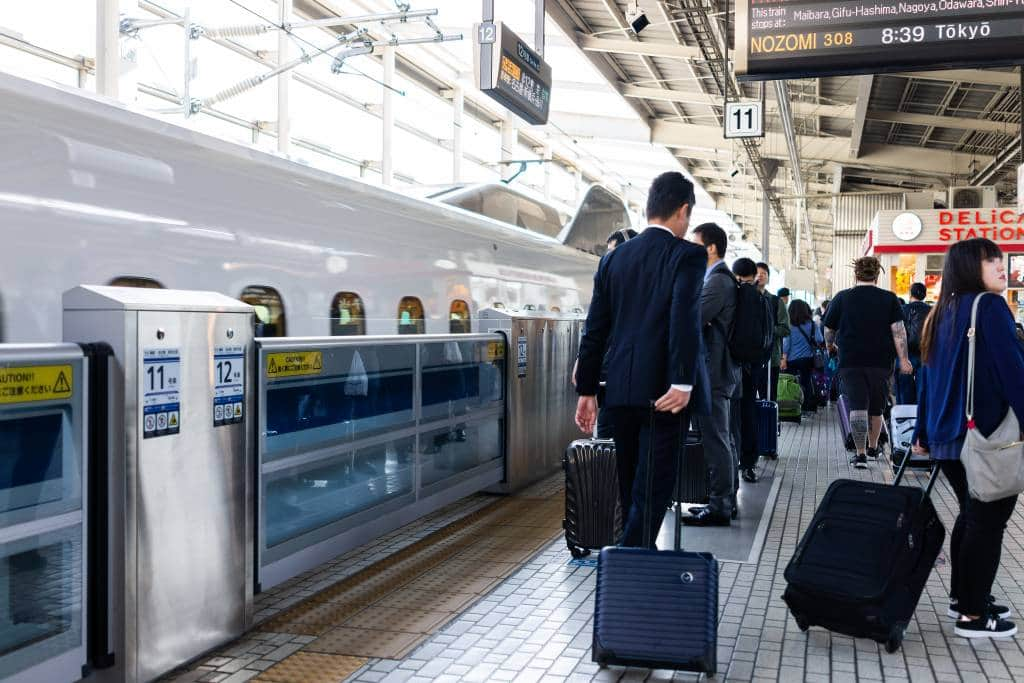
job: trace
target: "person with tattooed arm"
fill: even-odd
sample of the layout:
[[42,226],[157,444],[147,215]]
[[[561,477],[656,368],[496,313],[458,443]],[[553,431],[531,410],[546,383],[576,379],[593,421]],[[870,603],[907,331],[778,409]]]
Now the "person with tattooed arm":
[[838,346],[840,388],[847,398],[850,410],[850,426],[853,434],[856,452],[850,459],[855,468],[865,468],[869,457],[878,458],[878,445],[893,362],[898,357],[900,373],[908,374],[914,371],[909,359],[907,335],[902,307],[894,294],[876,286],[882,266],[876,257],[865,256],[854,261],[855,286],[836,295],[829,306],[824,319],[826,344],[833,355]]

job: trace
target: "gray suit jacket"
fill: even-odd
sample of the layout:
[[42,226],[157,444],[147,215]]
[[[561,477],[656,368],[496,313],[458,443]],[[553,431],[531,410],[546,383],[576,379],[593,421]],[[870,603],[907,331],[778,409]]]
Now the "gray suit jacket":
[[728,348],[729,334],[731,330],[736,306],[736,290],[735,279],[725,262],[719,262],[708,276],[701,294],[701,310],[705,360],[707,365],[712,391],[718,395],[731,396],[740,378],[740,366],[734,362]]

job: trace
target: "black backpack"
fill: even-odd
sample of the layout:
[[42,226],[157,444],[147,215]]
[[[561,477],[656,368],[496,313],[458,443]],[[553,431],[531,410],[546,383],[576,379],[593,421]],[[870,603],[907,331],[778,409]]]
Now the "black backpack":
[[922,302],[913,302],[904,307],[905,326],[907,330],[908,346],[911,353],[915,355],[920,355],[920,345],[923,328],[926,319],[930,311],[930,306]]
[[775,312],[768,297],[762,295],[755,285],[734,280],[736,284],[736,305],[732,328],[729,338],[729,349],[734,360],[739,363],[761,362],[771,353],[775,320]]

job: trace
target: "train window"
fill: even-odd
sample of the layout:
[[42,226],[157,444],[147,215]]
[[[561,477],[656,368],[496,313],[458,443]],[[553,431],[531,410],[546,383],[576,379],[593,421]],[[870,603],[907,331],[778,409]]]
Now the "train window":
[[398,334],[425,334],[425,325],[424,310],[421,300],[415,297],[403,297],[398,308]]
[[120,276],[113,279],[109,282],[109,286],[123,287],[144,288],[161,289],[165,287],[162,284],[154,279],[145,277],[129,276]]
[[450,312],[450,333],[455,334],[465,334],[471,332],[470,309],[468,304],[463,300],[454,300],[451,305]]
[[561,312],[561,308],[557,306],[551,306],[550,311],[554,313],[559,313]]
[[332,336],[358,336],[366,334],[365,310],[360,296],[353,292],[338,292],[332,301],[330,319]]
[[494,309],[499,310],[505,310],[506,308],[503,302],[494,302],[492,306]]
[[286,336],[286,319],[284,305],[281,297],[277,290],[267,286],[250,285],[245,288],[239,297],[241,301],[250,305],[255,309],[257,336],[270,337],[281,337]]

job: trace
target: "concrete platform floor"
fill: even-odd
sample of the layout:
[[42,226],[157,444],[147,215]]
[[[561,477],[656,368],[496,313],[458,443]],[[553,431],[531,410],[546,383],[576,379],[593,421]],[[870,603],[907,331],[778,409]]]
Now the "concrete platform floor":
[[[1002,641],[969,641],[956,637],[946,614],[949,571],[945,553],[939,559],[900,651],[891,655],[873,641],[837,636],[817,628],[802,634],[781,601],[784,568],[830,481],[842,477],[891,482],[892,475],[887,462],[872,463],[866,471],[851,468],[840,443],[832,409],[823,411],[800,425],[784,425],[778,462],[762,463],[769,477],[761,484],[769,515],[745,524],[746,529],[763,529],[763,547],[753,542],[754,556],[739,561],[742,551],[721,558],[718,681],[1024,681],[1024,637]],[[282,683],[297,681],[582,681],[697,680],[693,674],[618,668],[600,670],[590,660],[595,570],[591,561],[571,561],[560,534],[554,530],[539,552],[472,601],[396,657],[351,656],[313,651],[309,646],[318,636],[273,632],[273,619],[243,640],[177,674],[170,680],[236,683],[254,678]],[[441,529],[487,511],[494,501],[477,495],[340,559],[311,575],[259,597],[263,619],[282,615],[307,599]],[[1018,614],[1024,607],[1024,518],[1018,509],[1008,525],[1003,558],[994,593]],[[950,528],[957,508],[954,496],[944,481],[940,481],[933,495],[943,522]],[[539,501],[559,496],[561,477],[554,477],[525,494]],[[699,533],[683,536],[686,549],[701,550]],[[560,511],[549,503],[537,506],[560,520]],[[924,474],[914,472],[907,483],[920,483]]]

